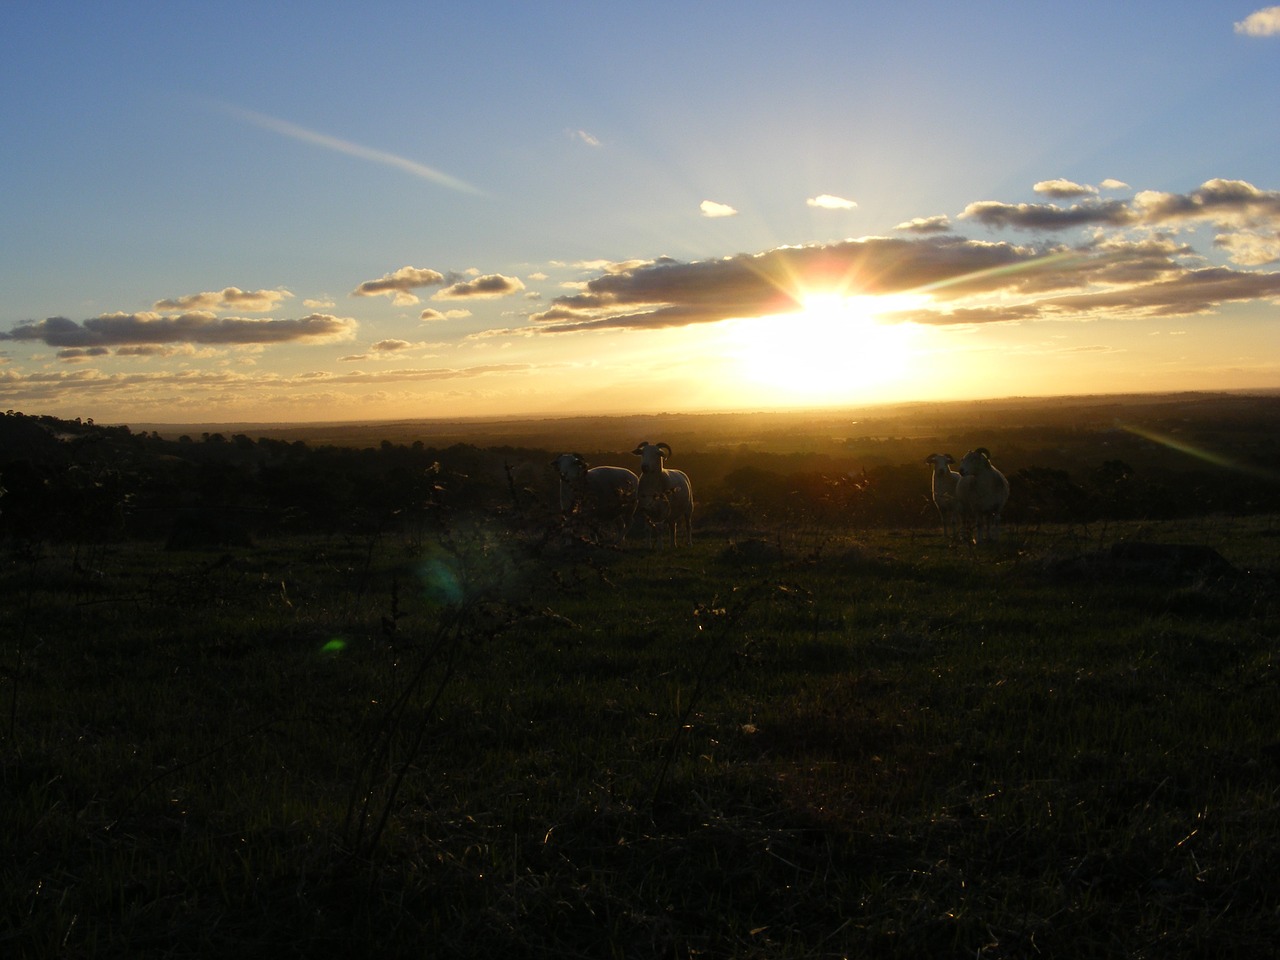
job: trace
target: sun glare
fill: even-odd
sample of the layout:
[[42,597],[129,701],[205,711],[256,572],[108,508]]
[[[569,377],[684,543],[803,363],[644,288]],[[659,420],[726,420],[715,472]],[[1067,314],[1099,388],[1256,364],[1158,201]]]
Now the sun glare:
[[886,314],[918,307],[929,298],[919,295],[847,296],[835,294],[813,294],[805,297],[800,312],[734,321],[729,350],[741,377],[778,395],[776,399],[820,403],[876,399],[908,373],[917,329],[913,324],[883,320]]

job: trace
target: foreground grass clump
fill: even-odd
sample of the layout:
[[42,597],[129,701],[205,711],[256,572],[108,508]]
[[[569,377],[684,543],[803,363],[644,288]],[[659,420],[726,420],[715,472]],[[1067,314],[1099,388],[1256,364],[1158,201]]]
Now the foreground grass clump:
[[[1067,530],[1026,532],[991,550],[948,549],[932,536],[891,531],[803,540],[776,531],[733,544],[712,535],[677,553],[527,541],[483,524],[438,538],[284,539],[228,554],[164,554],[143,544],[101,550],[92,569],[51,547],[9,552],[3,565],[0,649],[4,804],[0,947],[10,956],[511,955],[573,957],[1259,956],[1280,936],[1280,894],[1272,876],[1280,851],[1280,748],[1275,641],[1280,579],[1274,520],[1116,528],[1082,543]],[[1106,552],[1120,538],[1209,545],[1230,567],[1134,566]]]

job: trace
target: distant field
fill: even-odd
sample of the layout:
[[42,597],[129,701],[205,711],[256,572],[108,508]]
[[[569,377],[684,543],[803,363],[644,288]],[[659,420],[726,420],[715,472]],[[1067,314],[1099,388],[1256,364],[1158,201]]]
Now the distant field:
[[[0,694],[4,795],[0,947],[9,956],[158,956],[953,957],[1265,956],[1280,938],[1280,735],[1277,731],[1280,513],[1156,522],[1015,525],[1001,545],[949,547],[928,527],[844,529],[813,524],[699,531],[692,549],[611,548],[463,513],[426,527],[257,537],[255,546],[168,553],[154,543],[6,543],[0,573]],[[1208,547],[1208,551],[1114,553],[1117,542]]]
[[629,451],[639,440],[661,440],[699,451],[741,444],[769,453],[826,453],[898,439],[914,442],[931,439],[957,446],[969,437],[999,438],[1008,433],[1056,435],[1114,429],[1120,421],[1189,429],[1217,429],[1227,422],[1239,428],[1270,428],[1280,420],[1280,394],[1254,391],[1246,394],[1204,393],[1026,398],[943,403],[911,403],[844,409],[727,413],[448,419],[423,418],[373,423],[336,422],[319,424],[131,424],[134,431],[157,431],[168,439],[214,431],[342,446],[377,446],[383,439],[398,444],[419,441],[438,448],[460,443],[490,446],[538,447],[558,451],[569,447]]

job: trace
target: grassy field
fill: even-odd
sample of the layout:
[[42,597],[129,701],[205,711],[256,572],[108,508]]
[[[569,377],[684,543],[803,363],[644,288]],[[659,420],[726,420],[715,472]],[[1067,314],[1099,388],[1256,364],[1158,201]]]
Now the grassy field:
[[[229,553],[168,553],[148,544],[7,548],[0,583],[0,719],[4,804],[0,865],[0,953],[16,957],[392,956],[717,957],[1257,957],[1280,939],[1280,738],[1276,640],[1280,598],[1280,517],[1013,531],[999,547],[955,548],[924,531],[765,531],[735,540],[703,529],[695,546],[675,552],[513,536],[491,523],[455,521],[442,532],[269,540]],[[1122,541],[1193,544],[1217,550],[1227,567],[1188,554],[1112,555]]]

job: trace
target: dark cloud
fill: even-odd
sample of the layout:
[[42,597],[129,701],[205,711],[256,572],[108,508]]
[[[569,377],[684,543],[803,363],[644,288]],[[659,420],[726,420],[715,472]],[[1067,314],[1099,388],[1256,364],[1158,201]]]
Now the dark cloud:
[[1172,194],[1145,190],[1135,197],[1134,205],[1145,224],[1155,225],[1172,221],[1203,220],[1229,226],[1255,226],[1267,224],[1280,228],[1280,191],[1263,191],[1244,181],[1214,179],[1204,183],[1199,189],[1188,194]]
[[493,274],[466,281],[458,281],[432,295],[433,300],[493,298],[511,295],[524,289],[524,283],[517,278],[503,276],[499,274]]
[[923,218],[917,217],[899,224],[894,228],[899,231],[921,234],[932,234],[949,232],[951,228],[950,220],[945,214],[931,217]]
[[445,276],[437,271],[427,268],[417,268],[407,265],[378,279],[361,282],[352,292],[350,296],[361,297],[384,295],[392,297],[398,304],[419,302],[410,291],[423,287],[440,285],[446,282]]
[[1021,230],[1046,231],[1062,230],[1093,225],[1120,227],[1133,225],[1138,219],[1137,214],[1122,200],[1084,202],[1066,208],[1051,204],[1009,204],[996,201],[982,201],[969,204],[959,216],[963,219],[969,219],[995,229],[1011,228]]
[[1207,312],[1225,303],[1280,299],[1280,273],[1243,272],[1224,267],[1212,267],[1185,271],[1179,275],[1163,280],[1113,289],[1045,299],[1039,303],[1042,309],[1059,313],[1161,316],[1173,316]]
[[[1090,200],[1067,207],[1050,204],[1012,204],[995,201],[985,201],[969,204],[960,216],[995,229],[1010,228],[1020,230],[1053,231],[1092,226],[1128,228],[1201,221],[1236,227],[1280,226],[1280,192],[1261,190],[1244,181],[1216,179],[1205,182],[1199,189],[1186,194],[1142,191],[1130,202],[1119,200]],[[1079,195],[1079,191],[1093,192],[1093,188],[1060,181],[1045,181],[1035,186],[1038,191],[1059,197]]]
[[154,314],[107,314],[78,323],[64,317],[55,317],[19,325],[7,333],[0,332],[0,340],[42,342],[50,347],[77,348],[189,343],[221,346],[319,342],[347,339],[354,334],[355,320],[316,313],[299,319],[273,320],[269,319],[217,318],[208,313],[198,312],[171,317]]
[[1082,283],[1060,264],[1057,271],[1037,277],[1032,267],[1048,252],[1042,248],[943,237],[927,239],[866,238],[829,245],[779,248],[767,253],[688,263],[662,262],[624,273],[608,274],[590,280],[581,293],[556,298],[549,310],[532,317],[547,332],[616,327],[660,327],[793,312],[808,292],[839,291],[852,295],[892,293],[932,288],[938,297],[948,298],[988,290],[1050,285],[1060,289]]
[[892,314],[892,319],[934,324],[968,324],[1021,321],[1098,310],[1121,314],[1175,315],[1202,311],[1223,303],[1272,298],[1280,295],[1280,275],[1222,268],[1207,270],[1189,246],[1164,238],[1099,240],[1077,247],[982,242],[957,236],[914,239],[871,238],[821,246],[781,248],[762,254],[688,263],[664,261],[621,273],[604,273],[586,283],[582,292],[557,298],[549,309],[531,317],[540,333],[627,328],[659,328],[796,312],[807,293],[832,292],[853,296],[912,292],[930,295],[930,308]]
[[56,355],[58,359],[70,362],[79,362],[110,354],[110,350],[105,347],[98,347],[78,348],[69,348],[58,351]]

